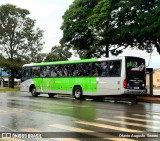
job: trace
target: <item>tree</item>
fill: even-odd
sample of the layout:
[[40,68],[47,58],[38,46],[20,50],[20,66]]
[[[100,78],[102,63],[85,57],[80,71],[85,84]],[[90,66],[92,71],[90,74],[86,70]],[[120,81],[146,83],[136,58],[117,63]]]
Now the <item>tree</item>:
[[40,63],[45,61],[46,57],[47,57],[48,53],[38,53],[36,56],[36,58],[34,58],[34,62]]
[[95,42],[97,43],[97,48],[95,53],[97,54],[98,52],[98,57],[105,56],[105,57],[109,57],[109,49],[111,46],[111,44],[110,39],[111,39],[109,34],[106,34],[106,36],[104,36],[104,33],[109,31],[111,27],[111,21],[110,23],[111,16],[111,12],[113,8],[113,6],[114,0],[99,0],[99,1],[95,7],[94,8],[92,13],[93,14],[88,17],[88,24],[92,30],[92,34],[97,37],[96,38]]
[[[157,50],[160,55],[160,23],[159,25],[160,17],[160,4],[159,0],[147,0],[149,1],[141,0],[135,0],[131,1],[127,1],[124,5],[121,0],[118,4],[117,7],[121,6],[121,10],[118,11],[116,15],[112,17],[117,19],[117,24],[118,28],[113,30],[120,35],[119,36],[116,40],[120,40],[122,41],[118,43],[118,46],[124,45],[126,47],[130,46],[134,48],[136,47],[137,48],[142,50],[146,50],[148,52],[152,52],[152,51],[155,46]],[[115,23],[114,26],[115,28]]]
[[1,53],[0,56],[0,67],[4,66],[6,64],[6,60],[2,55]]
[[61,27],[61,28],[63,31],[63,36],[60,42],[62,46],[68,47],[69,48],[73,48],[71,49],[76,50],[81,53],[79,54],[81,58],[90,58],[90,57],[94,51],[95,46],[94,45],[94,36],[92,36],[92,32],[88,25],[87,20],[87,19],[92,13],[93,7],[97,4],[98,0],[75,0],[68,10],[65,13],[63,17],[63,23]]
[[[112,47],[112,51],[111,49],[112,54],[117,55],[122,52],[122,50],[128,47],[137,48],[137,49],[146,50],[147,52],[151,52],[155,46],[160,54],[160,33],[159,35],[160,27],[159,21],[160,19],[160,7],[159,9],[160,4],[158,0],[136,0],[128,1],[118,0],[114,1],[108,0],[100,0],[98,4],[100,6],[96,6],[94,10],[94,14],[90,17],[90,24],[91,22],[95,31],[100,31],[99,35],[104,43],[108,43],[109,42]],[[106,4],[109,3],[110,1],[110,7],[108,10]],[[106,17],[105,19],[105,15],[110,15]],[[107,29],[106,27],[107,24]]]
[[53,47],[52,47],[51,51],[47,56],[45,60],[46,61],[50,62],[55,61],[63,61],[67,60],[71,57],[72,53],[67,50],[69,49],[61,46],[55,46]]
[[78,53],[86,58],[89,57],[99,56],[105,55],[107,58],[109,55],[109,50],[113,55],[117,55],[123,52],[123,50],[129,47],[132,48],[136,48],[141,50],[145,50],[150,53],[155,47],[160,54],[160,23],[159,25],[160,17],[160,4],[159,0],[134,0],[130,1],[118,0],[100,0],[96,1],[86,0],[75,0],[73,4],[70,7],[65,13],[63,17],[64,21],[61,28],[63,31],[63,37],[60,42],[71,48],[76,49]]
[[15,60],[20,61],[25,60],[32,61],[37,56],[38,52],[42,50],[42,47],[44,43],[42,39],[43,39],[43,35],[44,31],[40,29],[35,27],[35,25],[36,21],[29,18],[28,15],[30,14],[28,10],[19,8],[15,6],[10,4],[8,4],[0,6],[0,49],[4,51],[3,55],[6,58],[11,62],[9,66],[10,66],[11,74],[11,87],[14,87],[14,71],[16,67],[12,64],[15,64]]

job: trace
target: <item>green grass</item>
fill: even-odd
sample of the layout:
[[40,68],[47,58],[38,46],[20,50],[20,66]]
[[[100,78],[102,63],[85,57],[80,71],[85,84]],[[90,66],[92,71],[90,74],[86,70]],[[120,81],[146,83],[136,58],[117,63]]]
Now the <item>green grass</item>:
[[0,92],[16,92],[20,91],[20,88],[18,87],[12,88],[2,87],[4,88],[0,88]]

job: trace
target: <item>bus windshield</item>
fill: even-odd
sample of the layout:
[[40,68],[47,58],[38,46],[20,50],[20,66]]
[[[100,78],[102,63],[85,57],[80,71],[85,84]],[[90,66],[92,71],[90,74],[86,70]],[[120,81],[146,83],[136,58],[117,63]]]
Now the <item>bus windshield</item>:
[[141,58],[133,57],[126,57],[126,88],[129,89],[145,89],[145,60]]

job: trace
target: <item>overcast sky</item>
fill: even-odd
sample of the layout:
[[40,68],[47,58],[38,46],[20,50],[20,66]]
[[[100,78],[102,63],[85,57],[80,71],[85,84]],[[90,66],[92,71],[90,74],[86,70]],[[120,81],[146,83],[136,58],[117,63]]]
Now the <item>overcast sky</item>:
[[[46,53],[50,52],[51,48],[54,46],[59,44],[59,41],[62,37],[62,32],[60,29],[61,26],[63,21],[62,22],[62,17],[64,14],[64,13],[69,7],[73,2],[75,0],[0,0],[0,5],[10,3],[8,4],[13,4],[21,8],[22,8],[26,9],[30,11],[30,18],[35,19],[37,22],[36,26],[44,30],[45,30],[44,39],[46,43],[44,47],[43,52],[47,52]],[[137,56],[145,58],[147,63],[146,65],[150,67],[156,68],[160,68],[160,56],[155,50],[152,54],[151,61],[150,58],[150,54],[149,54],[144,51],[140,51],[128,49],[125,53],[121,54],[124,56],[125,55]],[[72,59],[77,59],[73,57],[72,57]]]

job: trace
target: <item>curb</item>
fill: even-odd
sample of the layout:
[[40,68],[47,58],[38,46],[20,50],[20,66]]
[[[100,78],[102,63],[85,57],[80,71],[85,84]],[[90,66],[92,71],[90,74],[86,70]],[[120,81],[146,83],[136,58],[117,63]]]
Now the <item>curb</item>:
[[141,102],[147,102],[160,103],[160,96],[137,96],[137,100]]

